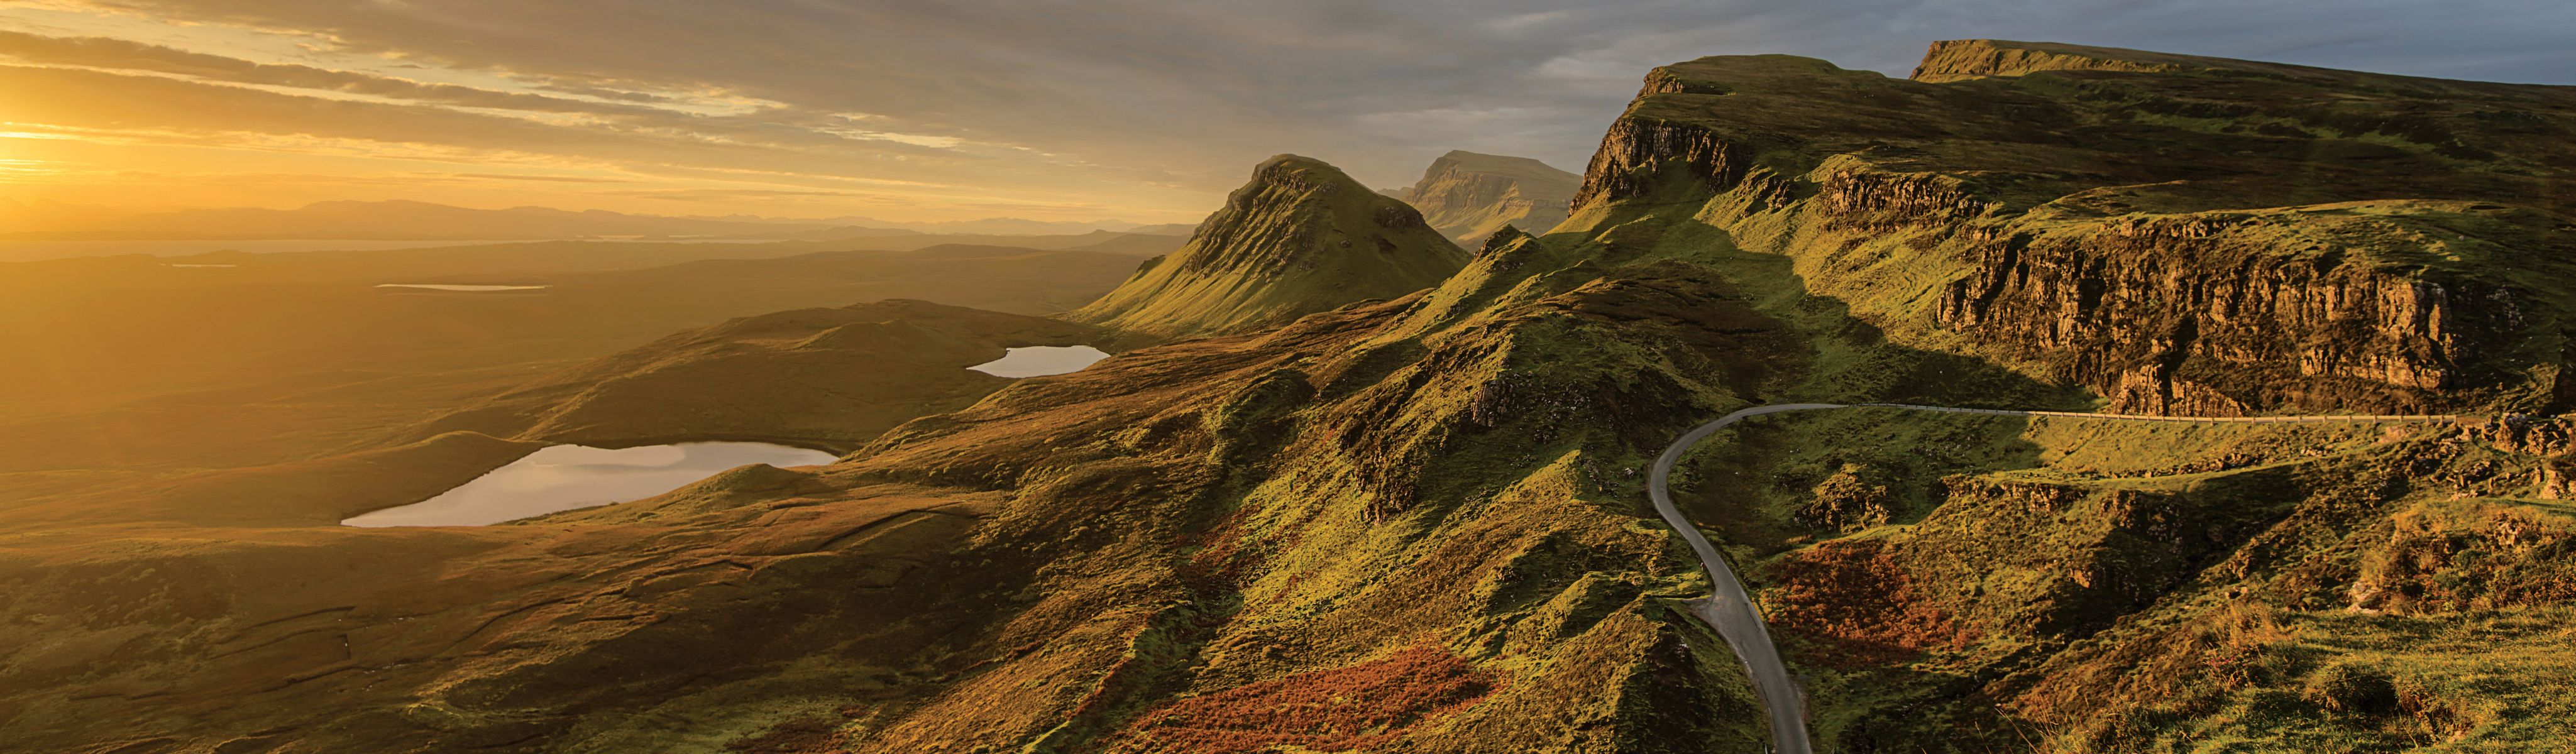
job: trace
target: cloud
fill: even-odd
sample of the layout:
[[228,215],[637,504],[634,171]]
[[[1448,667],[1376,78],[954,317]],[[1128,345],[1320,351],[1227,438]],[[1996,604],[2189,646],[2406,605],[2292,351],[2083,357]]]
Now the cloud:
[[[1143,208],[1137,216],[1192,217],[1211,206],[1263,156],[1290,151],[1331,160],[1373,185],[1400,185],[1448,148],[1523,155],[1578,169],[1649,67],[1708,54],[1791,53],[1901,76],[1932,40],[1980,37],[2064,41],[2446,77],[2576,84],[2575,5],[2524,0],[2470,0],[2441,4],[2384,0],[1816,0],[1801,3],[1734,0],[1410,0],[1191,0],[735,0],[348,2],[344,0],[89,0],[90,22],[68,11],[41,17],[45,29],[0,36],[0,51],[32,62],[128,75],[87,81],[145,99],[174,91],[142,74],[372,100],[339,107],[187,92],[191,100],[240,99],[239,110],[178,125],[175,113],[125,113],[164,127],[298,134],[542,155],[650,176],[778,182],[766,191],[852,191],[888,205],[965,207],[971,201]],[[206,47],[223,28],[290,34],[305,51],[292,61]]]
[[[555,123],[452,107],[316,97],[173,78],[69,68],[0,65],[0,97],[10,101],[9,116],[44,125],[34,135],[72,135],[85,142],[211,147],[470,164],[501,164],[572,170],[607,170],[701,181],[801,184],[781,191],[822,190],[833,184],[905,192],[905,203],[983,201],[998,195],[1031,197],[1100,189],[1098,171],[1057,174],[1040,171],[1016,180],[995,180],[990,174],[1003,154],[959,139],[890,134],[878,139],[856,139],[803,127],[792,113],[776,119],[662,113],[603,122]],[[869,196],[868,191],[842,190],[840,196]]]
[[632,105],[586,102],[572,99],[489,90],[450,84],[427,83],[373,74],[331,70],[303,65],[274,65],[117,39],[96,37],[60,38],[0,30],[0,55],[26,62],[106,71],[168,74],[205,80],[371,96],[385,98],[505,110],[614,114],[645,112]]

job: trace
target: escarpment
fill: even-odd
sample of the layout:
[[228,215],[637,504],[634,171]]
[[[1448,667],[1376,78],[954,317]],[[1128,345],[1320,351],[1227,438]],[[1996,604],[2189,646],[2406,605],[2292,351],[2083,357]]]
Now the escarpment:
[[2014,76],[2040,71],[2087,70],[2150,73],[2163,73],[2189,69],[2193,63],[2243,63],[2130,50],[2098,50],[2071,45],[1985,40],[1946,40],[1933,43],[1910,77],[1916,81],[1945,82],[1992,76]]
[[1996,209],[1996,204],[1977,198],[1955,178],[1933,173],[1896,173],[1857,169],[1841,169],[1825,177],[1817,187],[1816,199],[1827,221],[1838,226],[1870,231],[1883,231],[1912,226],[1938,228],[1953,226]]
[[1724,191],[1735,187],[1751,167],[1751,149],[1721,138],[1714,132],[1687,124],[1630,117],[1615,122],[1591,160],[1573,202],[1578,205],[1638,198],[1670,169],[1702,181],[1709,190]]
[[1705,59],[1660,69],[1605,137],[1578,193],[1578,216],[1674,202],[1707,203],[1699,217],[1745,248],[1789,256],[1811,292],[1833,297],[1901,343],[1978,355],[2104,396],[2118,412],[2235,414],[2280,411],[2440,412],[2490,406],[2554,410],[2576,240],[2568,231],[2571,146],[2534,134],[2576,129],[2576,91],[2555,87],[2448,82],[2077,46],[1974,41],[1937,44],[1913,82],[1775,56]]
[[[2014,237],[1968,247],[1971,272],[1942,289],[1932,319],[1943,328],[1988,335],[1999,353],[2052,363],[2126,412],[2228,416],[2267,408],[2431,412],[2461,405],[2442,394],[2448,388],[2493,387],[2512,377],[2477,373],[2474,365],[2524,327],[2520,297],[2513,289],[2347,263],[2335,253],[2285,257],[2267,253],[2261,218],[2165,218],[2122,224],[2097,232]],[[2455,301],[2455,287],[2469,298]]]
[[1435,284],[1463,265],[1467,254],[1443,237],[1411,206],[1363,187],[1332,166],[1304,157],[1282,154],[1257,166],[1249,182],[1229,195],[1225,206],[1204,222],[1180,252],[1145,263],[1129,280],[1102,298],[1068,315],[1072,319],[1159,337],[1185,337],[1237,333],[1278,326],[1298,317],[1364,300],[1394,298]]

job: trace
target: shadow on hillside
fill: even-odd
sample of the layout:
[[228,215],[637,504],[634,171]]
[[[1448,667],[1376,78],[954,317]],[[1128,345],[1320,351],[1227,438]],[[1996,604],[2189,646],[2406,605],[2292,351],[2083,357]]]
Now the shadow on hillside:
[[[1719,541],[1767,556],[1871,526],[1916,521],[1939,503],[1942,476],[2038,467],[2039,448],[2021,436],[2029,422],[2019,417],[1940,414],[1889,409],[1847,409],[1823,412],[1797,412],[1754,418],[1702,441],[1676,470],[1675,501]],[[1893,343],[1882,329],[1852,314],[1850,304],[1838,298],[1814,294],[1786,256],[1742,251],[1723,230],[1687,218],[1670,223],[1655,241],[1655,255],[1707,267],[1747,294],[1753,306],[1803,337],[1804,352],[1786,360],[1773,353],[1744,355],[1794,364],[1775,378],[1762,403],[1895,403],[1986,408],[2082,410],[2094,401],[2082,388],[2036,378],[1983,358]]]

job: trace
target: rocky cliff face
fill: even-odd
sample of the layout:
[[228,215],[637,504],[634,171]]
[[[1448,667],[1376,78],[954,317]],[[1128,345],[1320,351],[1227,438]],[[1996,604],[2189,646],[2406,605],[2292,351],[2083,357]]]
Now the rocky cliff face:
[[2447,388],[2496,385],[2497,376],[2473,373],[2473,365],[2524,326],[2519,294],[2510,288],[2452,281],[2473,300],[2458,302],[2445,282],[2418,274],[2352,265],[2325,253],[2282,258],[2265,252],[2256,215],[2237,218],[2151,219],[2080,234],[2022,235],[1970,248],[1971,274],[1943,288],[1933,322],[1952,331],[1992,333],[1996,352],[2051,364],[2128,412],[2233,416],[2263,409],[2351,409],[2420,413],[2458,408]]
[[[1717,194],[1739,241],[1792,257],[1817,291],[1839,297],[1899,339],[1942,348],[1951,343],[2102,394],[2121,412],[2234,414],[2285,409],[2387,412],[2452,410],[2504,401],[2527,410],[2555,407],[2563,293],[2553,280],[2576,242],[2565,230],[2568,145],[2531,136],[2569,128],[2571,98],[2556,90],[2388,77],[2366,95],[2350,96],[2357,73],[2072,46],[1977,41],[1936,44],[1918,76],[1945,86],[1880,79],[1775,59],[1715,59],[1660,70],[1602,143],[1577,202],[1608,206],[1668,185]],[[1822,113],[1801,89],[1844,92],[1848,106]]]
[[1429,227],[1416,209],[1365,188],[1329,164],[1283,154],[1257,166],[1250,181],[1229,196],[1226,205],[1204,222],[1180,251],[1149,261],[1120,288],[1069,315],[1073,319],[1156,336],[1175,337],[1245,332],[1279,325],[1298,317],[1362,300],[1399,296],[1437,283],[1464,263],[1465,254]]
[[1460,245],[1477,245],[1506,225],[1535,233],[1544,233],[1562,220],[1582,178],[1533,159],[1481,154],[1455,149],[1431,163],[1418,182],[1397,196],[1423,212],[1429,225]]
[[1946,40],[1933,43],[1910,77],[1916,81],[1937,83],[1995,76],[2016,76],[2034,72],[2075,70],[2159,73],[2226,67],[2241,69],[2264,66],[2286,69],[2292,67],[2130,50],[2110,50],[2069,45],[1988,40]]
[[[1573,201],[1576,206],[1633,199],[1644,196],[1648,188],[1672,175],[1684,175],[1701,183],[1707,190],[1720,191],[1731,189],[1744,178],[1753,161],[1746,147],[1728,142],[1707,129],[1677,123],[1624,118],[1614,123],[1590,162]],[[1657,92],[1660,88],[1651,82],[1647,92]]]

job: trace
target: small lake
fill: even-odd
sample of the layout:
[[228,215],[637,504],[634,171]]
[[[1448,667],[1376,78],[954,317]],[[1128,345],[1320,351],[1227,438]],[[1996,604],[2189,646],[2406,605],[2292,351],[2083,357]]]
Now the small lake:
[[364,514],[341,521],[343,525],[362,527],[421,526],[481,526],[561,511],[640,500],[675,490],[732,468],[756,463],[782,467],[831,464],[837,457],[825,452],[764,443],[709,442],[647,446],[614,450],[575,445],[549,446],[426,501]]
[[1068,373],[1082,370],[1110,355],[1087,344],[1069,347],[1037,346],[1008,348],[1003,358],[967,368],[1001,377],[1018,378]]
[[464,284],[380,284],[374,287],[381,289],[407,289],[456,292],[488,292],[541,290],[551,287],[546,285],[486,285]]

